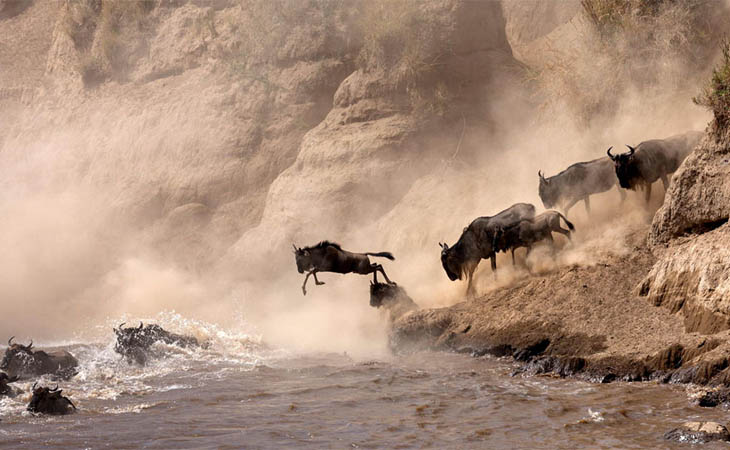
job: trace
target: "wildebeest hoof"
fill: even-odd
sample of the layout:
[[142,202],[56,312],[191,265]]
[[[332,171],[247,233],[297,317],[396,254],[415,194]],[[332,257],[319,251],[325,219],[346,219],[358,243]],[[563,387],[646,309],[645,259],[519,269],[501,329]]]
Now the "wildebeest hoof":
[[303,295],[307,296],[306,295],[306,293],[307,293],[305,288],[302,288]]
[[315,282],[316,285],[323,285],[326,283],[324,282]]

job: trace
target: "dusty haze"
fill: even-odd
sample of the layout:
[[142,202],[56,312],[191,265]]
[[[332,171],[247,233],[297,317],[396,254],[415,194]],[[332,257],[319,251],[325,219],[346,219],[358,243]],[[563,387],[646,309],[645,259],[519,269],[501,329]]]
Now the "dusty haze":
[[[167,312],[262,336],[267,343],[303,351],[319,350],[369,354],[386,350],[386,325],[380,312],[368,307],[368,276],[321,274],[325,286],[313,286],[304,298],[291,249],[330,239],[353,251],[392,251],[397,261],[384,261],[385,270],[422,306],[448,305],[463,300],[464,282],[450,283],[440,266],[438,241],[454,243],[472,218],[496,213],[516,202],[530,202],[543,209],[537,193],[537,170],[552,176],[572,163],[604,156],[607,148],[704,128],[711,116],[690,100],[711,69],[719,36],[696,38],[714,20],[727,19],[727,1],[691,10],[703,20],[688,19],[685,1],[664,7],[654,17],[626,17],[623,26],[656,26],[658,39],[641,48],[625,37],[632,28],[601,34],[577,2],[550,3],[555,13],[536,16],[516,3],[435,0],[429,3],[336,1],[305,4],[291,1],[148,2],[140,5],[106,1],[32,2],[28,8],[0,19],[0,210],[0,291],[4,297],[0,325],[3,334],[48,341],[109,338],[107,327],[118,320],[154,319]],[[581,202],[570,211],[577,230],[576,244],[562,252],[556,264],[593,264],[602,252],[625,252],[616,238],[627,228],[652,220],[639,194],[629,193],[627,203],[619,207],[616,189],[591,198],[595,213],[588,219]],[[480,292],[528,275],[500,255],[497,284],[484,263],[477,274]],[[555,262],[537,251],[528,262],[547,272]],[[661,205],[661,187],[652,200],[652,211]],[[596,102],[593,90],[609,101]]]

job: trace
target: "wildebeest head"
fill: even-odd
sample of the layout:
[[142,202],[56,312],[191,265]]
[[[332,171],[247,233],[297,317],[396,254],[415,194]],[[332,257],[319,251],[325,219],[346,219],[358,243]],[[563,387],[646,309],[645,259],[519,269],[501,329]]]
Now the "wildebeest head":
[[72,412],[77,409],[68,397],[61,396],[63,391],[56,386],[53,390],[47,387],[37,387],[37,384],[34,384],[32,390],[32,397],[30,402],[27,407],[27,410],[33,413],[37,413],[59,415],[67,414]]
[[33,345],[32,340],[29,345],[25,346],[21,344],[12,343],[14,336],[8,340],[8,347],[3,358],[2,362],[0,362],[0,370],[10,370],[14,372],[16,368],[16,366],[23,365],[28,361],[33,359],[32,347]]
[[295,258],[297,269],[300,274],[310,270],[312,266],[311,252],[307,249],[297,248],[296,245],[293,245],[294,249]]
[[614,163],[615,171],[621,187],[627,189],[633,189],[635,185],[636,179],[640,177],[634,154],[636,149],[628,145],[625,145],[629,148],[629,152],[616,155],[611,154],[611,146],[607,151],[608,155]]
[[551,208],[558,203],[559,190],[557,186],[552,183],[550,179],[544,177],[541,171],[538,171],[539,181],[539,195],[546,209]]
[[0,395],[13,395],[13,389],[8,384],[18,381],[18,376],[10,377],[5,372],[0,372]]
[[456,253],[453,247],[450,248],[446,243],[438,243],[442,249],[441,254],[441,259],[444,270],[451,281],[455,281],[462,278],[462,266],[463,262]]

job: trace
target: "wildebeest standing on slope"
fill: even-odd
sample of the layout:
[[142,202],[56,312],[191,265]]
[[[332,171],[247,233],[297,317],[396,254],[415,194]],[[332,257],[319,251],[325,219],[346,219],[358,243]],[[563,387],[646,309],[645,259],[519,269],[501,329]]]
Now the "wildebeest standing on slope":
[[496,230],[501,227],[505,228],[524,219],[532,219],[535,215],[535,206],[527,203],[517,203],[494,216],[486,216],[477,218],[466,227],[456,244],[451,247],[444,243],[439,243],[442,249],[441,254],[441,259],[443,267],[450,280],[454,281],[466,275],[467,279],[467,296],[473,293],[473,275],[481,259],[491,259],[492,272],[496,271],[496,250],[493,246]]
[[297,267],[299,273],[307,272],[302,288],[303,294],[306,295],[306,286],[309,276],[313,274],[316,285],[326,284],[317,280],[317,272],[354,273],[365,275],[373,273],[373,282],[377,284],[377,271],[381,272],[387,282],[391,283],[381,264],[370,262],[368,256],[384,257],[390,260],[395,259],[390,252],[366,253],[355,253],[343,250],[339,244],[327,241],[322,241],[316,245],[299,249],[294,244],[294,250]]
[[[517,248],[523,247],[527,247],[527,256],[531,252],[533,245],[543,240],[548,240],[552,245],[553,241],[552,232],[557,232],[564,235],[571,241],[571,232],[575,230],[574,225],[564,216],[559,212],[550,210],[543,213],[530,220],[522,220],[508,227],[498,229],[495,235],[494,246],[496,250],[503,251],[511,250],[513,266],[515,263],[514,253]],[[561,218],[565,222],[568,228],[567,230],[562,228],[560,222]]]
[[62,350],[52,352],[38,351],[32,351],[33,342],[26,346],[12,343],[13,337],[8,340],[8,346],[3,359],[0,365],[0,369],[6,371],[11,376],[16,375],[22,379],[49,374],[66,379],[76,374],[76,368],[79,362],[69,352]]
[[622,188],[634,190],[641,185],[645,190],[645,199],[648,204],[651,194],[651,184],[661,178],[665,191],[668,187],[669,183],[668,175],[676,171],[686,157],[699,142],[703,135],[701,132],[691,131],[686,133],[663,139],[650,140],[642,142],[635,148],[628,145],[629,152],[616,155],[611,154],[610,149],[606,152],[614,163],[616,176]]
[[[590,195],[601,193],[607,191],[618,184],[611,159],[607,157],[604,157],[590,161],[575,163],[556,175],[546,178],[539,170],[539,195],[546,209],[558,207],[567,215],[571,207],[581,200],[585,202],[586,211],[590,214]],[[622,202],[626,195],[619,186],[619,190]]]

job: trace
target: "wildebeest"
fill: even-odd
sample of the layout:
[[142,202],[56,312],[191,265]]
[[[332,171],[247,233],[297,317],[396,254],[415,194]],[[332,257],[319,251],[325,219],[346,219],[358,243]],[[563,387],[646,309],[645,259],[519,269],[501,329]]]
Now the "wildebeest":
[[668,175],[674,172],[701,139],[704,133],[693,131],[663,139],[650,140],[642,142],[635,148],[628,145],[629,152],[616,155],[611,154],[610,149],[606,152],[614,164],[617,178],[622,188],[634,190],[638,187],[643,187],[645,191],[645,199],[648,204],[651,194],[651,184],[661,178],[665,191],[668,187],[669,183]]
[[388,311],[389,320],[392,322],[407,313],[414,310],[418,310],[418,306],[408,295],[404,289],[395,283],[370,283],[370,306],[377,308],[382,307]]
[[[522,220],[507,227],[499,228],[495,234],[493,247],[500,251],[511,250],[513,265],[515,264],[515,258],[514,253],[517,248],[523,247],[527,247],[527,256],[531,251],[533,245],[543,240],[547,240],[552,243],[553,241],[552,232],[557,232],[564,235],[571,241],[571,233],[575,228],[573,224],[564,216],[559,212],[550,210],[543,213],[535,217],[531,220]],[[561,219],[565,221],[568,229],[563,229],[560,224]]]
[[114,350],[125,357],[129,363],[135,362],[141,365],[145,364],[148,358],[151,346],[156,342],[160,342],[185,348],[202,346],[195,337],[176,334],[165,330],[160,326],[156,324],[144,326],[141,321],[139,327],[130,327],[124,328],[124,322],[117,328],[113,328],[117,338]]
[[491,259],[492,272],[496,271],[496,251],[493,247],[495,233],[498,228],[504,228],[521,220],[534,218],[535,210],[534,205],[526,203],[517,203],[493,216],[486,216],[475,219],[465,228],[457,243],[450,247],[444,243],[439,243],[442,249],[441,254],[441,259],[443,267],[450,280],[454,281],[466,275],[467,279],[467,295],[473,293],[472,277],[481,259]]
[[17,394],[17,390],[8,385],[11,383],[18,381],[18,376],[10,377],[5,373],[0,372],[0,396],[6,396],[13,397]]
[[373,273],[373,282],[377,283],[377,271],[381,272],[387,282],[391,283],[381,264],[370,262],[368,256],[382,257],[392,260],[396,258],[389,252],[377,252],[355,253],[343,250],[339,244],[327,241],[322,241],[316,245],[299,249],[294,244],[294,251],[297,268],[299,273],[307,272],[302,288],[303,294],[306,295],[306,286],[309,276],[313,274],[316,286],[326,284],[317,280],[317,272],[354,273],[365,275]]
[[[607,157],[603,157],[591,161],[575,163],[556,175],[547,178],[538,170],[539,182],[539,195],[546,209],[558,207],[567,215],[571,207],[580,200],[584,201],[586,211],[590,214],[590,195],[601,193],[609,190],[614,186],[618,186],[611,159]],[[626,195],[624,191],[618,188],[622,202]]]
[[63,390],[59,390],[57,385],[53,390],[47,387],[38,387],[34,384],[32,390],[32,397],[27,407],[27,411],[38,414],[63,415],[75,412],[76,408],[69,398],[62,395]]
[[33,342],[26,346],[12,343],[14,336],[8,340],[8,346],[3,359],[0,365],[0,370],[4,370],[11,376],[17,376],[22,379],[49,374],[66,380],[76,374],[76,369],[78,362],[74,356],[65,350],[60,350],[52,352],[46,352],[41,350],[37,351],[32,350]]

